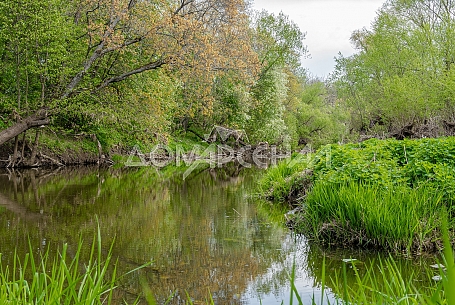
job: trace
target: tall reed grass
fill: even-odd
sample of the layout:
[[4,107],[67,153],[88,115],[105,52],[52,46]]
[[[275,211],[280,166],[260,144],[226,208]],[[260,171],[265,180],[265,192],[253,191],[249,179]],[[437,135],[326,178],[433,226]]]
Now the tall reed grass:
[[397,251],[434,251],[443,244],[440,240],[441,210],[445,206],[442,198],[442,194],[432,187],[424,186],[417,188],[411,188],[405,185],[401,186],[394,185],[387,188],[381,186],[356,183],[339,184],[320,182],[315,184],[311,192],[307,197],[304,206],[303,219],[300,223],[300,230],[316,240],[331,244],[333,243],[366,246],[372,246]]
[[[113,292],[119,278],[116,273],[116,263],[112,261],[112,244],[107,254],[103,258],[100,231],[98,227],[98,232],[92,243],[88,260],[82,261],[82,249],[83,243],[80,239],[76,253],[70,258],[68,254],[68,246],[65,244],[57,257],[51,258],[48,251],[38,259],[34,258],[32,246],[29,253],[22,260],[15,254],[12,266],[0,266],[0,304],[72,304],[113,304]],[[137,269],[147,266],[145,265]]]
[[[455,305],[455,268],[453,250],[449,236],[447,214],[442,208],[442,221],[441,226],[442,238],[444,245],[443,256],[443,264],[440,264],[439,272],[441,281],[435,281],[432,272],[428,270],[425,276],[428,278],[428,283],[434,283],[427,286],[419,285],[420,288],[416,288],[415,284],[417,280],[416,274],[407,275],[405,278],[392,256],[384,260],[380,260],[375,264],[370,264],[370,267],[361,275],[354,260],[344,263],[341,271],[333,273],[329,275],[331,283],[330,287],[332,292],[336,294],[335,304],[404,304]],[[346,280],[349,266],[349,271],[355,272],[356,283],[354,286],[348,287]],[[325,301],[321,298],[320,304],[331,304],[327,298]],[[322,293],[327,288],[324,279],[322,285]],[[327,277],[325,268],[322,268],[323,278]],[[312,304],[316,305],[314,299]],[[294,281],[292,277],[289,280]]]

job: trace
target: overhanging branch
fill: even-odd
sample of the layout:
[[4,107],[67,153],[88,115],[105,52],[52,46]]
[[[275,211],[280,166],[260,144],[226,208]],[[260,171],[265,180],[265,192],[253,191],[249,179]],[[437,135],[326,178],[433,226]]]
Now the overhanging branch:
[[164,65],[165,61],[160,59],[160,60],[155,61],[135,69],[114,77],[109,78],[103,81],[104,82],[97,87],[92,91],[96,91],[104,88],[113,83],[119,82],[122,81],[131,76],[137,74],[150,70],[157,69]]
[[0,132],[0,145],[4,144],[4,143],[13,138],[19,135],[23,132],[31,128],[44,125],[48,125],[50,122],[48,117],[48,113],[47,109],[41,109],[34,114],[22,120],[10,127]]

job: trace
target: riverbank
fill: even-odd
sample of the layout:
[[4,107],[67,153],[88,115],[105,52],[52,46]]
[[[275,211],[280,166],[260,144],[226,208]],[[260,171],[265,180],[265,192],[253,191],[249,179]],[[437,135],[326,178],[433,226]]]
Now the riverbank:
[[[454,227],[451,218],[455,196],[455,137],[433,139],[407,140],[400,141],[392,139],[384,140],[372,139],[358,144],[328,145],[311,154],[298,154],[270,169],[260,182],[260,191],[263,197],[271,201],[288,203],[292,211],[286,215],[289,226],[312,239],[328,245],[382,248],[399,252],[420,253],[426,251],[432,252],[441,248],[440,221],[444,211],[448,211],[450,226]],[[166,139],[162,145],[127,145],[114,144],[106,145],[94,135],[79,135],[59,134],[49,129],[41,135],[39,143],[36,147],[31,143],[32,137],[19,140],[15,165],[28,167],[97,164],[124,166],[154,166],[158,168],[166,166],[165,172],[182,171],[185,178],[209,167],[222,166],[227,159],[239,159],[246,164],[252,165],[251,152],[261,152],[267,158],[267,148],[258,146],[242,151],[245,155],[239,155],[237,150],[219,151],[220,145],[206,143],[187,135]],[[0,156],[2,167],[10,166],[15,144],[12,140]],[[34,163],[30,160],[34,150]],[[151,151],[156,159],[151,160]]]
[[91,165],[139,167],[149,166],[170,171],[176,168],[184,172],[191,172],[198,168],[206,168],[223,167],[231,163],[248,168],[252,166],[266,168],[271,160],[277,160],[287,157],[286,152],[282,152],[278,147],[264,142],[256,144],[251,144],[229,138],[213,139],[206,140],[201,136],[193,132],[164,136],[154,141],[128,142],[120,141],[113,144],[111,140],[106,143],[103,138],[94,134],[70,134],[62,132],[58,133],[49,128],[40,133],[39,141],[33,143],[35,135],[28,135],[7,143],[1,148],[5,148],[0,152],[0,168],[11,168],[50,167]]
[[298,232],[317,242],[334,246],[347,246],[379,248],[396,252],[419,253],[426,251],[435,251],[442,248],[441,235],[441,220],[447,213],[449,217],[449,229],[453,228],[453,211],[455,196],[455,137],[433,139],[405,140],[400,141],[394,139],[382,140],[372,139],[358,144],[330,145],[325,146],[312,155],[298,155],[270,170],[260,181],[260,191],[263,196],[274,202],[287,202],[294,210],[288,215],[288,224]]
[[109,156],[113,154],[110,151],[104,150],[96,136],[88,134],[72,134],[60,132],[47,128],[44,130],[40,131],[37,142],[35,133],[19,137],[17,143],[14,139],[2,145],[0,153],[0,168],[11,167],[17,167],[21,168],[28,167],[48,167],[57,166],[80,165],[97,164],[105,162],[109,162]]
[[[63,166],[104,164],[111,165],[125,165],[128,161],[139,162],[142,154],[147,158],[156,146],[153,141],[137,141],[137,143],[126,143],[120,140],[116,143],[109,141],[105,142],[103,138],[94,134],[73,134],[66,132],[54,130],[50,128],[40,131],[39,140],[35,143],[35,134],[28,134],[23,137],[19,137],[17,143],[17,148],[15,149],[16,143],[14,139],[3,145],[0,154],[0,168],[11,167],[23,168],[32,167],[44,167]],[[197,145],[203,150],[207,149],[208,144],[202,142],[197,139],[190,136],[180,137],[177,136],[172,138],[164,138],[159,141],[164,145],[168,146],[175,151],[177,146],[183,151],[190,151]]]
[[[147,168],[102,168],[94,166],[51,169],[31,169],[23,171],[4,171],[0,176],[2,201],[10,205],[0,209],[0,217],[3,224],[0,234],[3,267],[13,265],[14,256],[21,264],[34,255],[35,265],[54,266],[61,271],[70,267],[72,278],[61,277],[59,272],[47,273],[49,286],[57,288],[51,296],[60,297],[73,296],[73,288],[86,271],[96,271],[99,264],[88,270],[79,268],[80,277],[75,275],[77,266],[89,265],[93,239],[99,225],[103,245],[98,255],[99,243],[95,244],[95,257],[103,269],[111,251],[111,262],[104,278],[99,278],[99,284],[113,284],[112,272],[116,270],[117,278],[112,302],[103,298],[104,304],[133,303],[139,299],[141,304],[147,304],[143,294],[150,290],[158,304],[175,304],[187,301],[194,304],[227,304],[240,299],[246,304],[312,304],[326,304],[321,300],[329,300],[331,304],[395,304],[405,297],[419,296],[419,303],[428,304],[424,301],[437,294],[445,301],[440,283],[444,283],[445,273],[439,269],[443,260],[437,255],[424,255],[409,259],[400,255],[348,249],[326,249],[296,236],[283,227],[283,210],[273,205],[276,214],[272,213],[269,204],[251,196],[262,173],[257,169],[242,168],[242,172],[236,177],[224,167],[196,173],[184,181],[174,175],[169,180],[163,172]],[[27,278],[27,282],[14,282],[9,274],[4,290],[17,284],[21,287],[32,286],[41,276]],[[64,244],[67,244],[67,265],[62,261]],[[86,285],[86,291],[105,292],[92,285]],[[0,292],[0,299],[8,300],[16,296]],[[128,272],[148,262],[153,263],[137,272]],[[79,264],[71,264],[79,248],[80,252]],[[74,283],[63,290],[52,285]],[[47,248],[49,256],[42,261],[40,256]],[[34,274],[29,262],[26,275]],[[212,276],[207,270],[216,270],[216,276]],[[30,293],[41,292],[38,288]]]

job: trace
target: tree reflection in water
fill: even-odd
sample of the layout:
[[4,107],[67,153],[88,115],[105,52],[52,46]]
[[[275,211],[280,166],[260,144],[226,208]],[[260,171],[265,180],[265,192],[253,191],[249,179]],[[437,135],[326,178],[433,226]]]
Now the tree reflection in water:
[[[283,211],[273,211],[269,204],[258,202],[253,195],[259,170],[245,169],[232,165],[219,169],[201,169],[185,180],[179,175],[167,177],[151,168],[102,169],[96,168],[70,168],[54,170],[35,169],[20,171],[0,171],[0,249],[3,265],[12,265],[15,250],[21,258],[29,251],[29,240],[35,257],[49,248],[50,255],[55,255],[63,243],[68,243],[68,257],[75,253],[80,235],[84,241],[82,257],[88,257],[91,244],[99,222],[105,254],[114,240],[113,254],[118,260],[118,274],[123,274],[149,261],[153,264],[122,279],[116,293],[118,304],[124,299],[130,302],[142,294],[141,279],[154,292],[160,304],[172,296],[170,304],[186,304],[188,292],[195,304],[205,303],[211,296],[216,304],[277,304],[289,301],[290,293],[289,275],[295,263],[297,288],[304,303],[311,303],[313,294],[319,304],[323,257],[325,258],[327,291],[333,304],[334,297],[329,290],[334,287],[330,277],[341,276],[343,258],[357,258],[359,274],[363,274],[382,257],[376,252],[325,249],[308,243],[303,237],[296,237],[280,225],[283,221],[272,215],[276,212],[282,219]],[[404,273],[428,274],[425,269],[435,261],[434,256],[420,256],[416,261],[397,257],[396,262]],[[348,268],[347,283],[354,290],[356,281],[353,270]],[[428,280],[422,279],[416,285],[429,286]]]
[[54,256],[63,243],[68,243],[70,251],[74,251],[81,233],[87,246],[83,250],[86,257],[98,222],[101,227],[102,240],[107,252],[110,243],[115,239],[114,254],[118,259],[118,274],[122,274],[152,259],[153,265],[124,278],[117,292],[117,297],[132,300],[141,293],[140,278],[144,278],[161,303],[172,295],[172,303],[185,303],[188,293],[195,302],[207,300],[210,293],[216,304],[238,304],[248,302],[244,293],[250,283],[260,275],[266,273],[274,262],[283,260],[291,249],[282,248],[282,239],[287,233],[286,229],[269,219],[265,213],[259,213],[253,198],[247,195],[254,189],[257,170],[240,170],[236,165],[222,169],[210,169],[196,173],[183,181],[179,175],[164,179],[152,168],[109,169],[87,168],[72,168],[52,170],[3,171],[0,177],[0,241],[4,264],[11,264],[15,248],[21,258],[29,251],[28,240],[29,238],[35,255],[48,247]]

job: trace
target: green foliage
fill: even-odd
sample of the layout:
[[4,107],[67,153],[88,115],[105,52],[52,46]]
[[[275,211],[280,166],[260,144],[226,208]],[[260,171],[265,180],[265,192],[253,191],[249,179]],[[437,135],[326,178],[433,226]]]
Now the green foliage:
[[354,182],[376,184],[386,187],[405,184],[411,187],[416,187],[423,184],[431,185],[439,190],[444,196],[444,201],[451,202],[455,199],[453,195],[455,190],[452,177],[455,173],[455,137],[446,137],[448,138],[409,140],[398,141],[394,139],[382,140],[372,139],[358,144],[336,145],[330,145],[323,148],[316,155],[314,162],[315,179],[338,183]]
[[301,100],[294,112],[297,122],[297,130],[299,142],[303,144],[308,144],[315,148],[319,148],[322,145],[341,141],[348,131],[344,123],[348,121],[348,114],[339,101],[333,100],[337,98],[329,91],[331,86],[320,81],[310,81],[305,84],[301,96]]
[[263,177],[258,182],[259,191],[261,195],[269,200],[277,202],[282,202],[289,201],[290,197],[300,191],[303,180],[308,179],[307,175],[303,174],[304,170],[308,167],[311,161],[311,156],[309,155],[302,160],[298,160],[298,156],[279,163],[275,166],[271,167]]
[[[139,144],[147,148],[158,142],[166,142],[171,132],[187,131],[188,127],[205,131],[217,125],[246,130],[252,143],[267,142],[295,148],[302,141],[316,146],[338,141],[343,137],[345,130],[346,111],[331,101],[334,97],[322,82],[309,82],[306,73],[300,66],[300,57],[308,52],[303,42],[305,35],[283,12],[277,15],[259,11],[250,21],[246,17],[243,0],[235,4],[214,1],[201,10],[201,14],[217,14],[222,11],[228,15],[219,18],[193,18],[193,14],[185,14],[172,3],[164,1],[159,5],[167,8],[161,11],[149,2],[92,2],[70,3],[60,0],[0,2],[0,44],[6,47],[0,50],[3,68],[0,72],[0,129],[10,126],[19,118],[29,114],[46,105],[52,115],[51,126],[55,131],[78,136],[96,135],[105,152]],[[183,1],[181,7],[186,7],[191,1]],[[175,24],[176,15],[183,21]],[[211,19],[224,20],[217,24]],[[165,12],[175,11],[168,17]],[[194,8],[202,5],[196,1]]]
[[250,139],[254,142],[266,141],[272,143],[296,147],[298,140],[298,132],[297,127],[300,123],[294,113],[294,102],[299,99],[298,94],[304,80],[298,77],[300,62],[300,56],[306,54],[306,48],[303,44],[304,35],[296,25],[281,13],[277,16],[263,11],[258,13],[253,23],[254,31],[254,45],[261,64],[261,72],[257,81],[251,89],[251,101],[246,114],[246,129]]
[[108,151],[115,147],[131,147],[139,143],[144,146],[150,146],[160,140],[159,136],[170,133],[176,106],[174,100],[179,90],[175,80],[163,71],[151,71],[145,75],[138,75],[131,80],[125,81],[120,87],[122,91],[109,90],[108,94],[92,94],[82,93],[73,98],[55,101],[54,106],[60,109],[54,120],[54,124],[69,132],[80,134],[95,134],[100,142],[104,150]]
[[45,105],[49,102],[48,98],[62,90],[60,82],[68,77],[74,67],[67,59],[72,56],[73,63],[79,59],[76,54],[72,54],[68,46],[77,46],[76,39],[79,28],[71,23],[70,18],[64,13],[68,8],[67,2],[59,0],[46,0],[44,1],[32,1],[18,2],[4,1],[0,3],[0,44],[5,47],[0,52],[3,68],[0,74],[0,91],[7,93],[0,97],[19,110],[23,108],[29,111]]
[[214,96],[215,100],[213,108],[212,125],[230,126],[234,128],[245,128],[246,123],[247,123],[249,107],[251,106],[251,100],[249,95],[247,86],[239,80],[233,75],[228,74],[217,79],[214,85]]
[[[70,159],[74,160],[76,163],[81,160],[77,160],[78,156],[81,156],[83,160],[91,159],[86,155],[91,155],[94,160],[98,158],[98,150],[97,145],[89,135],[80,135],[76,137],[72,134],[68,134],[65,132],[56,131],[58,132],[50,132],[46,131],[41,133],[39,146],[43,151],[49,150],[55,154],[70,154],[72,155]],[[34,141],[30,134],[28,141]]]
[[285,108],[283,104],[286,98],[287,86],[287,76],[282,70],[274,69],[268,72],[261,77],[253,89],[253,106],[250,110],[249,117],[246,128],[250,139],[254,142],[265,141],[272,143],[283,143],[286,129],[283,116]]
[[276,16],[265,11],[262,11],[257,14],[253,23],[253,27],[255,31],[255,47],[262,65],[262,73],[266,73],[273,68],[287,66],[291,68],[296,68],[300,66],[300,56],[305,55],[307,51],[303,43],[305,36],[294,22],[281,12]]

